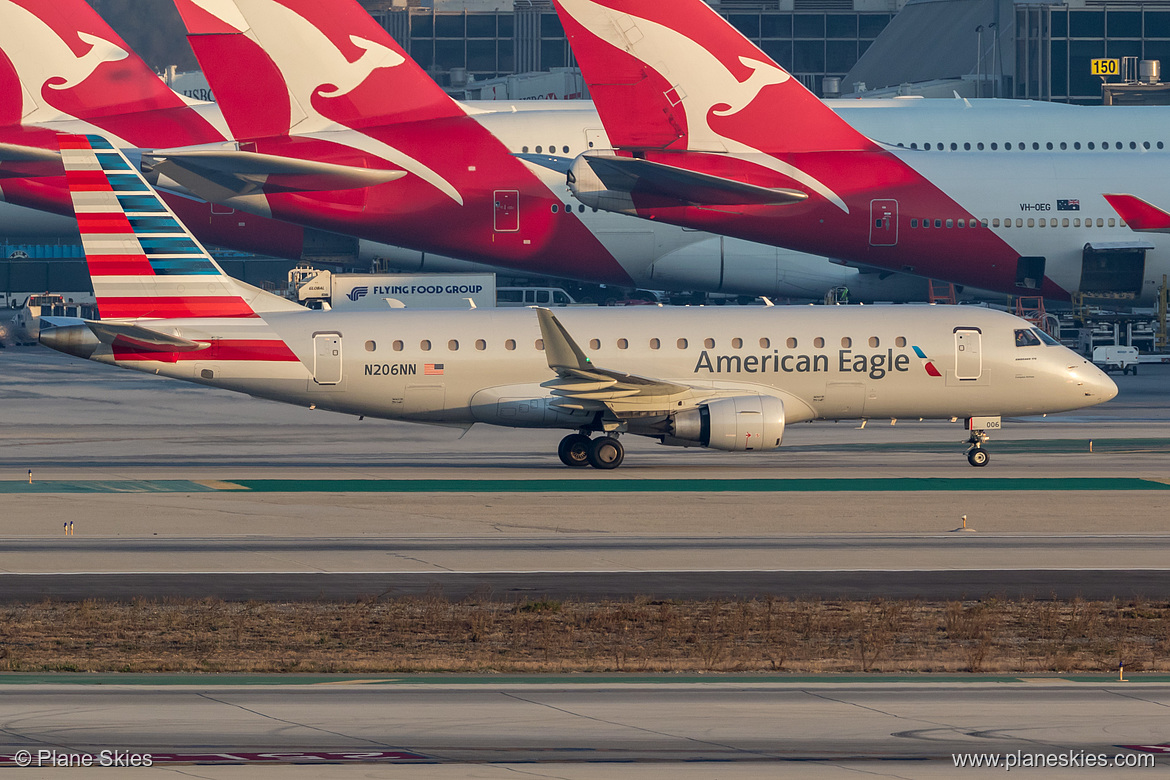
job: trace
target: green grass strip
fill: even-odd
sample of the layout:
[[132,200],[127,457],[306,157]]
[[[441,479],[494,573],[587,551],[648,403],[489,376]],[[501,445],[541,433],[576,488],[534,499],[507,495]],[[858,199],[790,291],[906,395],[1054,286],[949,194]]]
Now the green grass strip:
[[654,492],[677,493],[714,492],[865,492],[1034,491],[1147,491],[1170,490],[1170,484],[1137,478],[915,478],[804,479],[636,479],[614,478],[600,473],[577,479],[530,479],[300,480],[267,479],[231,480],[232,484],[257,492],[424,493],[607,493]]

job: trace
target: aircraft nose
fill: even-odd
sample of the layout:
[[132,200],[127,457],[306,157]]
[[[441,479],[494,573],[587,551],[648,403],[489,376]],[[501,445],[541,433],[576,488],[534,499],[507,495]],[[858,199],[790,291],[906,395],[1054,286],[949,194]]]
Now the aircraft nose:
[[1082,389],[1086,398],[1092,399],[1091,403],[1103,403],[1116,397],[1118,393],[1118,386],[1106,373],[1086,360],[1083,366],[1072,367],[1079,376],[1082,384]]

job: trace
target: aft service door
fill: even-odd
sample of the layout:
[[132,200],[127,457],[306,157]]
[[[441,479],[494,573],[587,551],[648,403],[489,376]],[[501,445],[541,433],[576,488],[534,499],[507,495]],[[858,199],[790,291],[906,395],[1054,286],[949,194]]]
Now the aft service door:
[[519,194],[517,190],[496,190],[494,194],[494,231],[499,232],[517,232],[519,228],[519,217],[518,208]]
[[316,334],[314,338],[315,353],[314,370],[314,381],[320,385],[335,385],[341,382],[342,374],[342,347],[340,334]]
[[957,328],[955,332],[955,377],[960,380],[976,380],[980,378],[982,369],[981,356],[981,332],[977,329],[967,329]]
[[876,199],[871,201],[870,246],[896,246],[898,237],[898,204],[896,200],[890,199]]

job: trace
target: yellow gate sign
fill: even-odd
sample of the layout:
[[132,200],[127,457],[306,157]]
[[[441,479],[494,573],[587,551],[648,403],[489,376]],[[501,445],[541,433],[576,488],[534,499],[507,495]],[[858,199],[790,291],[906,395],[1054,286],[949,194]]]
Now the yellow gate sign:
[[1091,59],[1091,71],[1092,75],[1103,76],[1115,76],[1119,74],[1119,59],[1105,59]]

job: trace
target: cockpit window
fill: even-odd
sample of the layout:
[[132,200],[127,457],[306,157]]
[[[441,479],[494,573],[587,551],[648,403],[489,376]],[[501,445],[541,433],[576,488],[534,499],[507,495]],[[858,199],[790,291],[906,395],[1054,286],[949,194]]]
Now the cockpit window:
[[1049,346],[1059,346],[1060,342],[1046,332],[1038,328],[1034,328],[1033,331],[1041,340],[1045,344]]
[[1017,347],[1023,347],[1038,346],[1042,344],[1041,340],[1032,329],[1015,329],[1015,343]]

